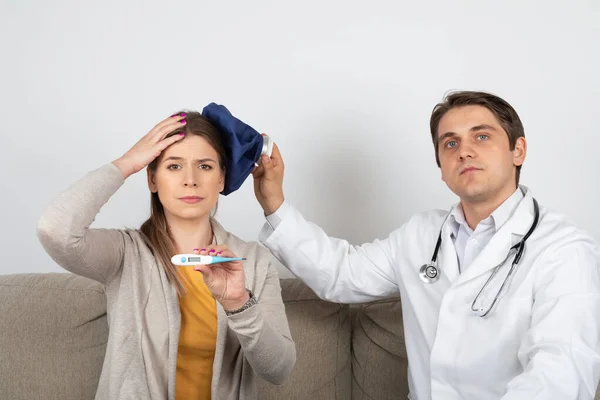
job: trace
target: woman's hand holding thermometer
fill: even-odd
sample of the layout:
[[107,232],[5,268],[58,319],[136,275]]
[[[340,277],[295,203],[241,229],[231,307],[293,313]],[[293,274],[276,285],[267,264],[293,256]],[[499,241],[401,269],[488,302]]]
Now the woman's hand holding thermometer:
[[218,246],[210,246],[200,249],[195,249],[191,254],[180,254],[173,256],[171,260],[174,265],[185,266],[193,266],[194,270],[201,272],[205,283],[218,302],[228,311],[236,310],[242,307],[250,298],[249,293],[246,291],[244,270],[242,261],[246,259],[237,257],[224,245]]
[[240,261],[247,260],[244,258],[227,257],[215,256],[203,256],[196,254],[179,254],[172,257],[171,261],[174,265],[183,266],[208,265],[227,262]]

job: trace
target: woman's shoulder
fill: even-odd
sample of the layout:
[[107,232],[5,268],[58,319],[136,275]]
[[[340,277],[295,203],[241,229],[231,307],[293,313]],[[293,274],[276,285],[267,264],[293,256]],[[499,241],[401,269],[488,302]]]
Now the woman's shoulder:
[[144,233],[138,228],[123,228],[121,229],[113,229],[121,235],[124,245],[124,254],[130,258],[139,258],[143,262],[153,261],[156,260],[149,241]]

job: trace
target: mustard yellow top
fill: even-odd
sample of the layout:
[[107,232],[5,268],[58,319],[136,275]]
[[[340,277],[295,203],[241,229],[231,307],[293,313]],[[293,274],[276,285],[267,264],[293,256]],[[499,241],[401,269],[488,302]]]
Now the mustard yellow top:
[[211,399],[211,384],[213,372],[213,364],[216,346],[217,324],[217,313],[215,299],[207,287],[200,272],[194,271],[193,267],[178,267],[181,274],[190,284],[185,286],[189,289],[184,296],[179,298],[181,317],[181,324],[178,351],[176,375],[176,399],[180,400],[195,399]]

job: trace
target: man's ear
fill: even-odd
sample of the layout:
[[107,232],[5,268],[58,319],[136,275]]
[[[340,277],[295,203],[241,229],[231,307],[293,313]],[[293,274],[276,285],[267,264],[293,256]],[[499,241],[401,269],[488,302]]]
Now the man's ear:
[[527,147],[526,139],[523,137],[518,137],[516,143],[515,142],[515,147],[513,151],[513,162],[515,166],[521,166],[524,162],[526,157]]
[[155,181],[155,176],[154,172],[149,169],[151,168],[147,168],[147,180],[149,189],[151,192],[152,193],[156,193],[157,191],[157,187]]

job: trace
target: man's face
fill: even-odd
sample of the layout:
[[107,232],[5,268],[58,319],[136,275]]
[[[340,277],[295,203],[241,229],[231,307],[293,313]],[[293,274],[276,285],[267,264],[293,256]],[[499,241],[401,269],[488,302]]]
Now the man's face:
[[508,134],[502,127],[492,112],[485,107],[473,105],[454,108],[447,112],[441,119],[438,126],[438,148],[442,179],[447,185],[463,202],[472,203],[479,203],[493,200],[499,196],[508,197],[516,188],[516,167],[522,164],[525,158],[526,144],[524,137],[518,138],[514,151],[510,149]]

